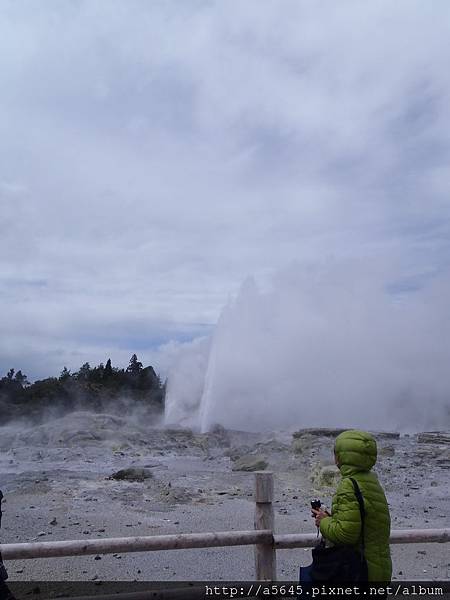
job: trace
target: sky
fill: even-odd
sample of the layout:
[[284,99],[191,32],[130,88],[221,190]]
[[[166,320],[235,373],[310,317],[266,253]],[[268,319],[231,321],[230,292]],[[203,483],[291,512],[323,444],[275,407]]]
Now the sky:
[[[26,373],[30,380],[58,374],[64,366],[74,370],[87,361],[95,365],[111,357],[114,365],[125,367],[132,353],[164,375],[170,371],[182,348],[202,348],[199,372],[207,370],[207,342],[249,276],[262,291],[279,287],[289,295],[286,272],[326,273],[348,289],[357,280],[360,306],[382,288],[391,301],[420,306],[422,328],[434,318],[432,332],[448,326],[447,295],[450,265],[450,89],[449,62],[450,4],[446,1],[318,1],[278,0],[151,2],[141,0],[0,0],[0,376],[12,367]],[[334,287],[320,287],[325,313],[333,303]],[[234,340],[221,347],[233,352]],[[439,359],[450,357],[442,346]],[[204,384],[195,381],[197,395]]]

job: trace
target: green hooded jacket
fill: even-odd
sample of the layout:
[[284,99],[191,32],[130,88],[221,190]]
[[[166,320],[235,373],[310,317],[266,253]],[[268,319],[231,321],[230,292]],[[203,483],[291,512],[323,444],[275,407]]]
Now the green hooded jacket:
[[387,582],[391,580],[392,568],[389,543],[390,531],[390,515],[385,495],[376,475],[370,471],[377,461],[377,447],[375,439],[368,433],[356,430],[349,430],[342,433],[336,438],[335,451],[342,477],[332,501],[331,516],[323,518],[320,523],[320,531],[324,538],[335,544],[353,545],[358,551],[360,547],[361,521],[359,507],[350,476],[356,480],[364,498],[365,520],[364,539],[369,581]]

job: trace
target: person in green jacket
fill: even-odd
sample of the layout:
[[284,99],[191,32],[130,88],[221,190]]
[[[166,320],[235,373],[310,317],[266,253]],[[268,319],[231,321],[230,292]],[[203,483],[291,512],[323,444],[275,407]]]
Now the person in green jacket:
[[392,573],[392,566],[389,543],[390,533],[390,515],[386,497],[377,477],[371,470],[377,459],[377,443],[371,434],[357,430],[343,431],[336,439],[334,451],[336,464],[341,472],[342,477],[332,501],[331,515],[321,509],[313,511],[316,523],[325,539],[336,545],[350,545],[359,550],[360,545],[361,521],[359,506],[350,477],[356,480],[364,498],[365,520],[364,534],[365,548],[365,556],[368,567],[368,581],[390,582]]

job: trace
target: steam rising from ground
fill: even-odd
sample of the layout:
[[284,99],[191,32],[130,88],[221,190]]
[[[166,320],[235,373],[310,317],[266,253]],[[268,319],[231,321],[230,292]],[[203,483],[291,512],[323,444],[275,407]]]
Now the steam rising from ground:
[[169,376],[166,406],[166,422],[192,425],[206,431],[216,424],[238,429],[259,430],[289,427],[328,426],[410,430],[442,429],[450,425],[450,320],[448,316],[450,289],[448,277],[436,277],[414,291],[402,289],[402,285],[388,286],[397,279],[380,272],[368,271],[367,265],[350,263],[308,269],[295,264],[274,277],[270,291],[262,291],[251,278],[244,283],[236,299],[225,307],[210,340],[197,340],[181,352]]

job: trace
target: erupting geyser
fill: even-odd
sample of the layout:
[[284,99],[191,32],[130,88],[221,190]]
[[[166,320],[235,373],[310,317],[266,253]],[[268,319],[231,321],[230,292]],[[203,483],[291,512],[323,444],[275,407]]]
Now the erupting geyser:
[[385,277],[375,277],[353,263],[344,265],[309,269],[295,265],[276,275],[270,291],[261,292],[251,278],[244,283],[235,301],[225,307],[210,340],[197,340],[184,350],[169,375],[166,422],[190,425],[206,431],[216,424],[235,429],[252,430],[316,426],[361,427],[372,429],[421,430],[446,428],[450,422],[450,323],[446,308],[450,302],[448,278],[435,279],[417,291],[393,294]]

